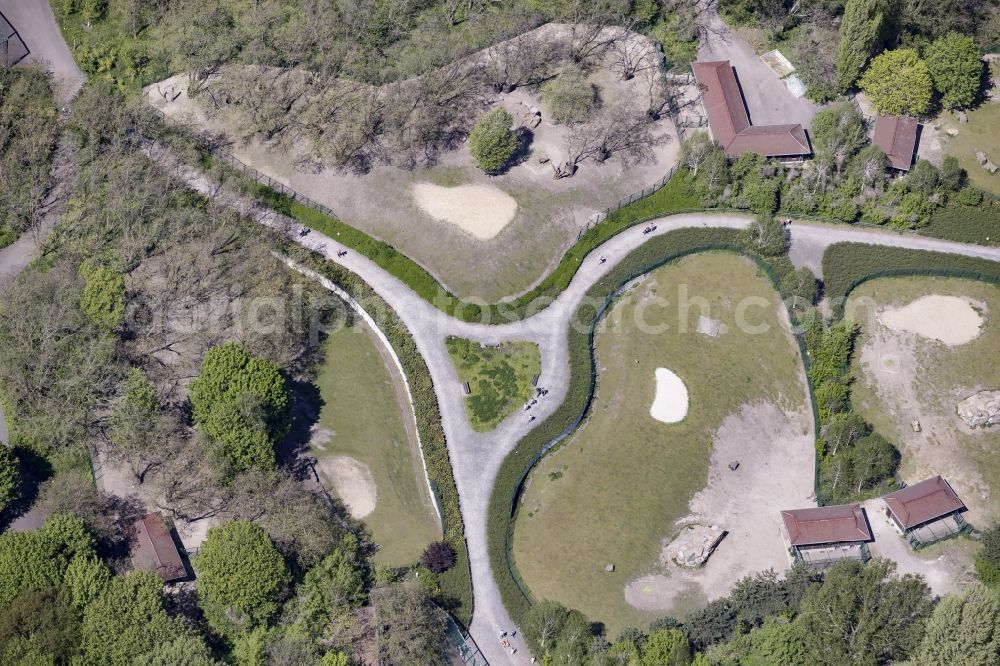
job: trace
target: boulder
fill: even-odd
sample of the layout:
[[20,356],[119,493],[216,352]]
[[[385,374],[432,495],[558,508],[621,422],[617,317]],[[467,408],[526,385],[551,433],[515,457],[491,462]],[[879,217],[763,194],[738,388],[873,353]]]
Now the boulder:
[[975,394],[958,403],[956,410],[959,417],[970,427],[987,427],[1000,424],[1000,390],[985,390]]
[[959,123],[965,124],[969,121],[967,112],[961,111],[957,113]]
[[679,566],[689,568],[698,568],[706,562],[725,534],[725,530],[716,525],[708,526],[694,524],[685,526],[681,530],[664,550],[661,556],[661,560],[664,564],[673,563]]
[[985,165],[988,161],[986,154],[982,151],[976,151],[975,154],[977,162],[981,165]]
[[945,131],[948,135],[953,137],[958,135],[960,131],[956,128],[949,128]]

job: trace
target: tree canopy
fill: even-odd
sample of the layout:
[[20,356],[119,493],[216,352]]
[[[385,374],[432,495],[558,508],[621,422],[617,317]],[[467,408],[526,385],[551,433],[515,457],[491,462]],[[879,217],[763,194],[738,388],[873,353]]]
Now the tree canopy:
[[213,628],[223,635],[232,636],[266,625],[278,610],[278,603],[292,579],[282,558],[263,529],[255,524],[244,521],[232,521],[210,529],[198,555],[193,562],[198,575],[198,599],[207,619]]
[[929,68],[913,48],[902,48],[885,52],[873,59],[870,66],[861,77],[860,85],[877,111],[886,114],[903,114],[920,116],[929,110],[933,92],[933,84]]
[[924,50],[924,58],[931,75],[934,87],[941,95],[941,102],[944,107],[950,109],[968,107],[973,103],[979,90],[983,68],[978,45],[972,37],[954,33],[936,39]]
[[883,0],[847,0],[840,24],[840,42],[837,53],[836,68],[837,85],[841,93],[846,93],[853,85],[868,60],[873,54],[878,43],[886,12]]
[[581,123],[588,117],[595,104],[595,94],[594,87],[578,69],[570,67],[565,69],[541,87],[541,94],[545,110],[555,123]]
[[503,170],[518,147],[518,138],[511,129],[513,118],[511,114],[502,108],[498,107],[485,114],[475,125],[469,135],[469,148],[478,168],[489,174],[496,174]]

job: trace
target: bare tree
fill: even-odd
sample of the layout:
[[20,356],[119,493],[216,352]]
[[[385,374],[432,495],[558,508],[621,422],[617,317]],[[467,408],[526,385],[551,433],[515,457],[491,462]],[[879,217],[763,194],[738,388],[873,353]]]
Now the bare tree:
[[498,92],[509,92],[516,87],[538,83],[549,75],[549,63],[560,60],[553,52],[555,45],[536,32],[528,33],[497,43],[486,50],[485,63],[483,73],[486,83]]
[[613,40],[610,46],[611,58],[611,66],[623,80],[631,80],[639,71],[652,70],[658,73],[659,67],[659,59],[657,50],[648,38],[622,28],[615,28],[619,33],[618,37]]
[[626,166],[650,158],[653,148],[668,140],[665,135],[657,137],[652,131],[652,123],[647,113],[625,100],[603,110],[591,121],[570,126],[567,135],[567,161],[571,176],[579,163],[589,159],[600,163],[617,156]]

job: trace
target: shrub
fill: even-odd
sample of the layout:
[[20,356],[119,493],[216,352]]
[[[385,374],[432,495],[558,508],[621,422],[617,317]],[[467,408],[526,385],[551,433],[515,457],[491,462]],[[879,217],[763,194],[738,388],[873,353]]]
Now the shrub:
[[902,48],[885,52],[875,58],[860,80],[860,86],[866,93],[875,109],[882,113],[897,114],[922,115],[929,109],[933,88],[930,71],[914,49]]
[[513,121],[512,115],[502,108],[496,108],[487,113],[476,123],[469,136],[469,148],[478,168],[489,174],[495,174],[501,172],[517,149],[519,141],[510,128]]
[[0,513],[4,510],[18,497],[20,484],[20,467],[19,460],[7,446],[0,445]]
[[581,122],[587,118],[595,104],[595,94],[594,87],[578,69],[569,68],[563,70],[558,76],[541,87],[541,97],[547,113],[554,122],[563,124]]
[[967,174],[960,164],[957,158],[952,155],[946,155],[943,160],[940,176],[941,185],[947,190],[953,192],[957,192],[966,184]]
[[981,191],[974,186],[967,186],[960,189],[954,200],[961,205],[970,207],[980,205],[983,199],[983,195]]
[[81,309],[94,324],[109,330],[121,325],[124,319],[124,280],[121,274],[107,267],[87,262],[80,266],[80,273],[85,282],[80,302]]
[[440,574],[454,566],[456,558],[454,549],[448,543],[443,541],[430,543],[422,555],[420,559],[421,564],[429,569],[436,574]]

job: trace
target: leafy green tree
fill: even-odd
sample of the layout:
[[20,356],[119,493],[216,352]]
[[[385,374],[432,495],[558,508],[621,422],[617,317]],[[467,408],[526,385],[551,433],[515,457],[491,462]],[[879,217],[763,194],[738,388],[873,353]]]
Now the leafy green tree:
[[125,304],[124,300],[125,288],[123,275],[109,268],[92,262],[86,262],[80,266],[80,273],[84,280],[84,286],[80,302],[81,309],[94,324],[106,330],[111,330],[123,324]]
[[873,433],[857,441],[849,451],[849,458],[852,481],[855,492],[859,493],[866,489],[873,488],[883,481],[890,478],[895,474],[899,460],[899,453],[891,443],[879,434]]
[[847,0],[840,26],[840,42],[837,54],[836,65],[837,84],[840,92],[845,93],[849,90],[857,79],[861,71],[876,50],[885,17],[886,8],[883,0]]
[[280,554],[275,548],[267,534],[261,527],[247,521],[233,521],[210,529],[194,565],[198,575],[198,595],[200,604],[210,625],[223,635],[232,636],[267,624],[278,610],[278,603],[290,582],[290,575]]
[[905,114],[919,116],[928,111],[933,93],[933,86],[930,72],[926,63],[920,59],[916,51],[909,48],[902,48],[891,51],[887,51],[876,57],[861,78],[860,85],[867,95],[874,108],[882,114]]
[[995,590],[978,585],[956,594],[944,597],[936,607],[927,624],[925,635],[911,662],[915,666],[990,666],[1000,663],[1000,594]]
[[496,174],[502,171],[518,148],[518,138],[511,129],[513,118],[511,114],[502,108],[498,107],[485,114],[475,125],[469,135],[469,148],[478,168],[489,174]]
[[642,666],[688,666],[692,659],[688,638],[683,632],[677,629],[670,629],[652,632],[642,646],[638,663]]
[[967,174],[960,164],[957,158],[952,155],[946,155],[943,160],[940,175],[940,184],[947,190],[951,192],[957,192],[963,188],[966,182]]
[[372,590],[371,596],[380,631],[379,652],[380,661],[398,666],[420,666],[437,661],[446,626],[446,620],[444,612],[431,604],[426,592],[420,584],[413,580]]
[[977,575],[982,582],[992,586],[1000,585],[1000,523],[983,531],[981,541],[982,547],[976,557],[975,564]]
[[65,586],[69,593],[71,602],[75,609],[81,610],[101,595],[110,583],[111,575],[108,569],[95,555],[82,554],[74,556],[68,566],[64,576]]
[[277,364],[251,354],[239,344],[231,342],[212,348],[206,353],[198,376],[190,385],[189,394],[195,420],[208,436],[222,445],[222,451],[237,471],[256,465],[273,465],[273,443],[288,430],[288,393],[285,381]]
[[558,76],[544,84],[541,88],[541,97],[547,113],[554,122],[565,124],[583,122],[589,115],[595,104],[595,93],[594,88],[581,71],[575,68],[567,68],[560,72]]
[[926,160],[920,158],[906,177],[904,182],[909,191],[918,193],[924,197],[929,197],[935,193],[939,186],[940,182],[940,173],[934,165]]
[[296,598],[293,603],[294,623],[302,627],[307,635],[315,637],[322,637],[323,630],[330,625],[335,617],[363,604],[366,598],[364,572],[359,562],[345,553],[344,549],[338,548],[308,571],[297,590]]
[[712,601],[704,608],[690,615],[685,621],[684,628],[693,646],[700,651],[711,645],[728,641],[737,625],[736,618],[736,612],[728,598],[721,598]]
[[817,161],[827,167],[834,169],[838,178],[846,168],[850,161],[868,142],[867,131],[862,117],[852,103],[843,103],[817,113],[813,121],[812,129],[813,143]]
[[137,571],[124,576],[114,576],[105,591],[84,609],[82,625],[82,653],[86,663],[129,666],[137,656],[154,651],[161,645],[170,642],[184,634],[184,627],[180,620],[170,617],[163,608],[162,581],[155,573]]
[[784,666],[810,666],[805,649],[805,635],[800,623],[792,622],[772,621],[753,631],[749,636],[750,647],[745,659],[740,663],[744,666],[769,666],[777,664]]
[[18,459],[11,449],[6,446],[0,445],[0,513],[4,510],[18,497],[21,479],[20,472],[20,464]]
[[980,86],[983,67],[977,42],[973,37],[952,32],[931,42],[924,51],[924,58],[931,75],[934,87],[941,95],[941,102],[944,107],[949,109],[970,107],[974,101]]
[[778,220],[770,215],[758,215],[755,219],[741,234],[741,241],[750,249],[768,257],[780,256],[787,251],[789,240],[788,233]]
[[911,574],[895,576],[895,562],[877,558],[866,564],[853,560],[842,560],[829,569],[822,584],[808,592],[803,601],[799,620],[802,624],[808,663],[820,666],[863,666],[905,660],[921,641],[925,623],[933,608],[930,590],[922,577]]
[[147,473],[160,459],[158,455],[163,444],[157,424],[160,409],[160,405],[151,381],[141,369],[133,367],[129,371],[124,387],[121,400],[113,408],[109,421],[108,433],[112,451],[114,455],[127,461],[137,480],[142,483]]
[[48,518],[42,528],[32,532],[8,532],[0,535],[0,607],[8,603],[23,590],[55,587],[62,584],[66,569],[74,556],[93,554],[94,541],[81,521],[76,517],[64,515],[53,515]]
[[221,666],[221,662],[216,661],[204,641],[196,635],[181,635],[168,642],[158,645],[154,649],[139,656],[132,662],[132,666]]
[[0,609],[0,663],[5,665],[56,664],[67,664],[76,652],[80,637],[79,620],[69,601],[69,595],[65,589],[57,587],[24,590]]

